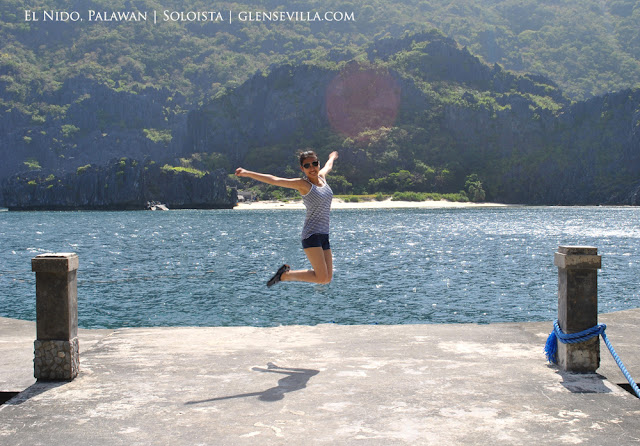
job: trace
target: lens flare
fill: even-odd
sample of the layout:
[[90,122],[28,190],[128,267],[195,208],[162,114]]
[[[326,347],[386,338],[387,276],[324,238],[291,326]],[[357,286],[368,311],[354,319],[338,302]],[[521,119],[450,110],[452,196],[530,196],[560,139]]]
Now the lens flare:
[[354,137],[366,130],[376,129],[393,125],[397,117],[400,100],[400,88],[396,82],[386,70],[379,69],[365,68],[352,64],[336,76],[327,87],[326,106],[329,123],[334,130],[349,137]]

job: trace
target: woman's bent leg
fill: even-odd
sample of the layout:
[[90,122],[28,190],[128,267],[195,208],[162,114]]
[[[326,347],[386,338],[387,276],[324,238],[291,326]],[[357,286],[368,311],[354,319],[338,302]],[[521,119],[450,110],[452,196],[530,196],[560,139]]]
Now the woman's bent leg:
[[328,279],[327,283],[331,283],[333,274],[333,269],[332,254],[331,249],[329,249],[323,251],[325,258],[325,263],[327,267]]
[[309,260],[313,269],[309,270],[303,270],[289,271],[283,274],[281,278],[282,281],[300,281],[305,282],[325,284],[329,283],[332,279],[333,270],[331,250],[323,250],[320,246],[303,249]]

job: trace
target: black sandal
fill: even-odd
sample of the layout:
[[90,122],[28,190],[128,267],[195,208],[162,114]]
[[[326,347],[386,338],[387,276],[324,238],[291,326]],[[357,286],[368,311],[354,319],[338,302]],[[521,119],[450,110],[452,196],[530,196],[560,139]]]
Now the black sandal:
[[290,269],[289,265],[285,264],[284,263],[278,270],[272,278],[267,282],[267,286],[270,287],[275,284],[281,281],[281,278],[282,274],[290,270]]

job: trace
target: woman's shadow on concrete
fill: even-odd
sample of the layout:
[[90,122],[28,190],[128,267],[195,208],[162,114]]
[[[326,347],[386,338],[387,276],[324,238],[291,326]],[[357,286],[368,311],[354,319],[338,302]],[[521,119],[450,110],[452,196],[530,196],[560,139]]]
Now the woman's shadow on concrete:
[[185,403],[189,405],[226,400],[232,399],[257,396],[260,401],[272,402],[282,400],[285,394],[291,392],[300,390],[306,387],[308,381],[320,371],[312,369],[294,368],[280,367],[270,362],[267,364],[267,368],[253,367],[251,370],[266,373],[274,373],[288,375],[279,380],[277,386],[260,392],[254,392],[228,396],[196,401],[192,401]]

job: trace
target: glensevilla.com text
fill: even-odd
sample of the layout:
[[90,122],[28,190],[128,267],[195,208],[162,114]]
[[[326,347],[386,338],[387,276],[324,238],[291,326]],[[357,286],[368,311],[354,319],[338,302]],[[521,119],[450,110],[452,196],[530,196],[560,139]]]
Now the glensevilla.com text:
[[294,12],[276,11],[243,11],[238,13],[238,20],[243,21],[330,21],[355,21],[355,16],[354,12],[329,11],[324,13],[314,12],[302,12],[298,11]]

